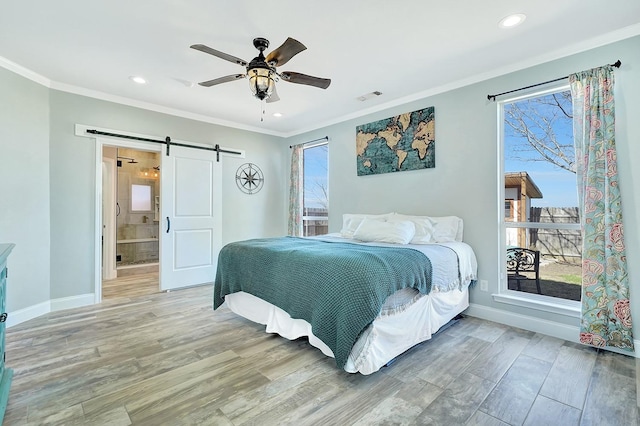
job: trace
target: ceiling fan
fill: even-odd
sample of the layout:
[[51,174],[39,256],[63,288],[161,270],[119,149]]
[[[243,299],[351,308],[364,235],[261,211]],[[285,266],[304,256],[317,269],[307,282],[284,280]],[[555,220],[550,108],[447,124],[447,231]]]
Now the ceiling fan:
[[236,57],[214,49],[202,44],[195,44],[190,47],[247,68],[245,74],[234,74],[198,83],[202,86],[208,87],[248,77],[251,90],[254,96],[269,103],[279,101],[275,88],[275,82],[281,79],[288,82],[312,86],[324,89],[330,86],[331,80],[288,71],[278,72],[276,67],[283,65],[300,52],[306,50],[306,46],[294,39],[289,37],[281,46],[271,52],[265,58],[264,51],[269,47],[269,41],[264,38],[255,38],[252,43],[259,52],[258,56],[248,62]]

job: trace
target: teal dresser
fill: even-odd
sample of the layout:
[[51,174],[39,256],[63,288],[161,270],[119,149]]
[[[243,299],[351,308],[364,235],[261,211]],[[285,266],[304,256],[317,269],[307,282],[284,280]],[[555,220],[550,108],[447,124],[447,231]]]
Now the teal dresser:
[[7,258],[15,245],[13,244],[0,244],[0,424],[2,424],[9,397],[9,391],[13,374],[13,370],[5,367],[5,336],[6,320],[7,316],[6,311],[6,302]]

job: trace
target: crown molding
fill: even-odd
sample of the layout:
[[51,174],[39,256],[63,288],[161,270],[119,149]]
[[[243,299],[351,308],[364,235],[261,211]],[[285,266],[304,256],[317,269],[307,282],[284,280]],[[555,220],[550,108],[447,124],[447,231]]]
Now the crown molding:
[[32,81],[49,88],[51,88],[51,80],[14,62],[0,56],[0,67],[4,68]]
[[13,72],[25,78],[50,89],[115,103],[147,110],[192,120],[231,128],[280,137],[285,137],[284,133],[256,127],[255,127],[190,112],[163,106],[103,92],[64,83],[53,81],[12,61],[0,56],[0,67]]
[[640,24],[634,24],[606,34],[579,42],[548,53],[471,77],[420,92],[333,119],[321,122],[316,125],[286,133],[255,127],[168,107],[93,90],[54,81],[0,56],[0,66],[48,88],[161,113],[207,123],[284,138],[288,138],[354,119],[463,87],[562,58],[636,36],[640,34]]
[[89,89],[63,83],[51,82],[50,88],[56,90],[88,97],[134,107],[147,110],[179,117],[212,124],[258,133],[281,137],[285,136],[280,132],[278,132],[234,122],[220,119],[151,103]]
[[640,35],[640,24],[636,24],[590,39],[535,57],[522,61],[465,79],[460,80],[434,88],[419,92],[365,109],[351,114],[345,115],[333,120],[326,121],[314,126],[287,133],[285,137],[295,136],[371,114],[450,91],[525,69],[593,49],[629,38]]

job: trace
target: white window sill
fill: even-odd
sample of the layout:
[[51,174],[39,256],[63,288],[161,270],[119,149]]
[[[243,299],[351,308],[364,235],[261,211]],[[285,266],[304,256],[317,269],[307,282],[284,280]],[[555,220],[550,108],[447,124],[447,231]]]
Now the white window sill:
[[506,291],[503,293],[492,294],[493,300],[496,302],[509,304],[527,308],[534,309],[570,317],[581,318],[581,304],[577,301],[560,299],[536,294],[512,291]]

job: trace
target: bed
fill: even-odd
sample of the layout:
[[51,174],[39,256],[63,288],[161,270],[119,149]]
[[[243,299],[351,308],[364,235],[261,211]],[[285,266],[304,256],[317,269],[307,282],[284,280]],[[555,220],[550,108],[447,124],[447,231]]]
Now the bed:
[[336,360],[336,365],[349,373],[373,374],[412,346],[431,338],[433,334],[468,307],[468,289],[476,281],[477,263],[471,247],[462,241],[462,220],[454,216],[443,217],[409,216],[391,213],[384,215],[344,214],[342,231],[324,236],[305,238],[286,237],[249,240],[228,244],[220,252],[214,290],[214,310],[224,303],[235,313],[257,323],[266,325],[266,333],[276,333],[288,339],[307,338],[310,344]]

